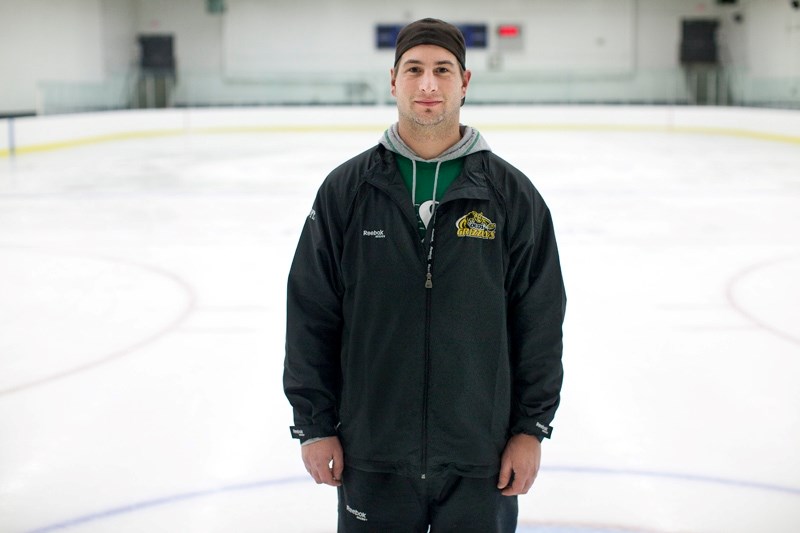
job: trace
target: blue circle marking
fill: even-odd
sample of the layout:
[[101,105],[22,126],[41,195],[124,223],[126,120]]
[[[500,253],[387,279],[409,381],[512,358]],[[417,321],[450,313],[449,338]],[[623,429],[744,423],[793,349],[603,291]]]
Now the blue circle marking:
[[718,477],[692,474],[628,469],[616,469],[597,467],[578,466],[574,467],[566,466],[558,466],[547,468],[542,468],[542,471],[567,473],[630,476],[657,478],[731,486],[748,489],[783,493],[794,495],[800,495],[800,487],[793,487],[781,485]]
[[[87,523],[185,501],[213,496],[221,494],[245,491],[311,481],[306,475],[263,480],[177,494],[143,501],[95,512],[31,530],[27,533],[46,533],[70,528]],[[556,466],[542,468],[543,472],[646,477],[651,478],[671,479],[680,481],[706,483],[794,495],[800,495],[800,488],[794,487],[701,475],[641,470],[578,466]],[[563,533],[584,532],[616,532],[614,528],[600,528],[592,526],[566,525],[527,526],[519,531]]]
[[265,480],[225,486],[212,489],[193,491],[147,500],[96,512],[39,528],[30,531],[30,533],[43,533],[65,529],[87,523],[156,507],[164,506],[184,501],[202,498],[221,494],[252,490],[301,482],[309,480],[306,476],[291,477]]

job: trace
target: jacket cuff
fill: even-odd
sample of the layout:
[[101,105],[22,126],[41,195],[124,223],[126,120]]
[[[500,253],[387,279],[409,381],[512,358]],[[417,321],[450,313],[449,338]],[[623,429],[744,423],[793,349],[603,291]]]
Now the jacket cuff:
[[336,435],[336,431],[332,428],[327,428],[323,426],[315,425],[308,426],[290,426],[290,429],[292,437],[298,439],[303,443],[310,439],[318,439]]
[[512,427],[511,432],[512,435],[522,433],[538,437],[540,442],[545,438],[551,438],[553,430],[552,426],[541,422],[537,420],[527,420],[525,421],[519,421]]

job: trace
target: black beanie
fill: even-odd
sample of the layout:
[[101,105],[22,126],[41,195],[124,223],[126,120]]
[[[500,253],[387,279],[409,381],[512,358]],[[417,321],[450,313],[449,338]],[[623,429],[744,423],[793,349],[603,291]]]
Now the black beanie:
[[430,18],[425,18],[404,26],[398,34],[396,43],[395,64],[396,67],[402,55],[409,49],[419,45],[427,44],[439,46],[448,50],[456,57],[462,69],[466,69],[465,62],[466,45],[465,40],[460,30],[453,25],[438,19]]

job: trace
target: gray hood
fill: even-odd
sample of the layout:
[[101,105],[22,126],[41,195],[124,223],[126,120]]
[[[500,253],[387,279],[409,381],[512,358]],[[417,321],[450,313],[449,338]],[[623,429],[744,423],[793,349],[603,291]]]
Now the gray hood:
[[460,125],[461,136],[461,140],[438,156],[432,159],[423,159],[412,150],[400,137],[398,133],[398,124],[395,123],[386,130],[380,140],[380,144],[390,151],[401,155],[413,161],[428,162],[443,162],[459,158],[474,153],[482,151],[491,151],[489,146],[477,130],[469,126]]

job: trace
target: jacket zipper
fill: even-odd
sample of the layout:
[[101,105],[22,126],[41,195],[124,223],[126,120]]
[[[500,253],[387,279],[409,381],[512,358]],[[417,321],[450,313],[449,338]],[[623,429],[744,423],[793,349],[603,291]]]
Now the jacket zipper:
[[[421,467],[420,478],[424,481],[427,477],[427,433],[429,390],[430,358],[432,290],[432,269],[437,212],[445,202],[440,202],[435,208],[430,222],[431,228],[431,235],[428,245],[427,255],[422,257],[426,265],[425,280],[424,285],[426,294],[424,355],[423,404],[422,408],[421,447]],[[399,202],[386,190],[381,187],[376,187],[390,196],[402,211],[403,205]],[[418,240],[420,252],[425,253],[425,243]],[[416,235],[417,228],[415,224],[410,223],[411,228]]]
[[437,213],[441,205],[434,207],[433,215],[430,222],[431,226],[431,232],[426,260],[426,274],[425,285],[426,299],[425,322],[425,350],[424,357],[425,361],[424,374],[423,405],[422,420],[422,436],[421,479],[426,479],[427,471],[427,433],[428,403],[430,372],[431,314],[432,298],[432,268],[436,227]]
[[[421,259],[426,266],[425,287],[426,296],[424,354],[423,401],[422,411],[421,440],[421,467],[420,478],[425,481],[427,472],[427,434],[428,396],[430,365],[430,335],[432,274],[433,244],[435,233],[435,227],[437,207],[434,211],[431,221],[431,237],[428,243],[427,257],[425,253],[425,243],[416,238]],[[397,205],[401,212],[405,207],[399,202],[384,187],[374,186],[388,195]],[[409,221],[409,225],[414,235],[418,237],[418,227],[414,223]]]
[[428,407],[428,397],[430,366],[430,337],[431,291],[426,289],[425,334],[425,344],[424,357],[425,361],[423,387],[422,431],[421,454],[421,479],[425,480],[427,472],[427,429]]
[[[420,478],[424,481],[427,477],[427,427],[430,365],[430,339],[431,309],[432,269],[436,220],[438,210],[441,206],[441,202],[434,210],[430,223],[431,227],[431,235],[428,245],[427,255],[422,257],[426,265],[426,272],[424,285],[426,294],[424,356],[423,403],[422,409],[421,469]],[[425,249],[424,242],[416,241],[420,242],[419,249],[423,254]],[[416,233],[417,227],[410,223],[412,230]],[[388,194],[390,193],[380,187],[376,187]],[[402,211],[403,207],[399,202],[396,202]]]

